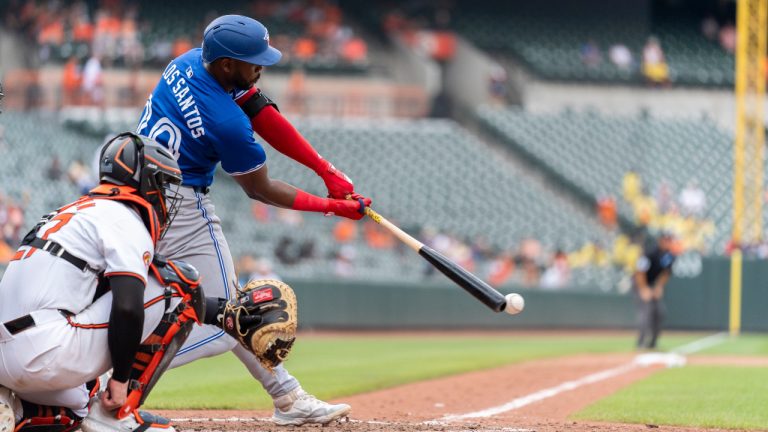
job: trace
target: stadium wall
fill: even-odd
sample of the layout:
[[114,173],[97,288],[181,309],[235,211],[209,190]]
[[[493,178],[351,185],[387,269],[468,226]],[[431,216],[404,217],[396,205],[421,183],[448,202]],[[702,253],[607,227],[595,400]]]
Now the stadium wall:
[[[297,291],[302,327],[306,329],[451,329],[478,328],[496,329],[569,328],[620,329],[634,328],[636,316],[634,297],[628,294],[560,290],[553,291],[514,289],[526,298],[526,308],[522,314],[512,317],[503,313],[493,313],[458,287],[440,281],[425,283],[401,283],[334,281],[287,281]],[[702,272],[694,278],[673,278],[668,285],[665,301],[668,310],[664,329],[709,331],[727,329],[730,261],[723,258],[704,259]],[[744,261],[743,316],[742,330],[747,331],[768,331],[768,322],[764,319],[768,306],[768,269],[762,261]]]

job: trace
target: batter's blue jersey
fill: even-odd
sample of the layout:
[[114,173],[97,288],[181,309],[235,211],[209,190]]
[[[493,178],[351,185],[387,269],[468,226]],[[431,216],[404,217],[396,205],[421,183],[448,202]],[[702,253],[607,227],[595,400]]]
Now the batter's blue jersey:
[[176,58],[167,66],[158,84],[148,99],[137,128],[137,133],[147,136],[168,147],[177,159],[182,173],[184,185],[205,187],[211,185],[216,166],[220,162],[224,170],[231,175],[243,174],[257,170],[264,165],[266,158],[264,150],[254,137],[250,120],[232,98],[236,95],[226,92],[223,88],[203,66],[200,48],[195,48]]

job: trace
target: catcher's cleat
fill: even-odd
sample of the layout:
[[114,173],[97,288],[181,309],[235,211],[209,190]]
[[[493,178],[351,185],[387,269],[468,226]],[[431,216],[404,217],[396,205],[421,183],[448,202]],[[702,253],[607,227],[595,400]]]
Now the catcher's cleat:
[[0,432],[13,432],[15,428],[15,424],[16,420],[15,415],[14,408],[16,404],[16,399],[10,389],[0,386]]
[[98,396],[92,400],[89,413],[83,420],[80,426],[83,432],[129,432],[133,431],[152,432],[175,432],[168,419],[143,411],[135,410],[130,414],[122,419],[118,419],[114,412],[108,412],[102,408]]
[[321,424],[326,425],[332,422],[348,417],[351,411],[350,405],[346,404],[332,404],[322,401],[307,393],[303,389],[298,388],[283,396],[279,397],[274,400],[275,410],[272,419],[275,424],[283,426],[300,426],[306,424]]

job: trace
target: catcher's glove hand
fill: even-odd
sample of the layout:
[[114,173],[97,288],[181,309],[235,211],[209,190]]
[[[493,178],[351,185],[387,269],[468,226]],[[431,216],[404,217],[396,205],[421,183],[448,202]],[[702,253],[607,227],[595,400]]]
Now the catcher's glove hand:
[[241,343],[245,348],[254,353],[264,367],[269,371],[286,359],[294,343],[297,327],[297,302],[295,294],[291,287],[283,282],[275,280],[252,280],[239,292],[237,297],[228,301],[225,306],[222,322],[222,328]]

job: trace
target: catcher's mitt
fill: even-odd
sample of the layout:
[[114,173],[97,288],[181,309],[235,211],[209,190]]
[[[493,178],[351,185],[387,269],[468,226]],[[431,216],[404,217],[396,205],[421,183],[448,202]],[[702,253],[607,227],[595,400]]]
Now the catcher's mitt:
[[275,280],[252,280],[239,292],[237,297],[228,301],[225,306],[223,315],[222,326],[225,331],[236,339],[246,348],[254,353],[264,367],[270,371],[287,358],[294,342],[297,328],[297,302],[295,294],[291,287],[283,282]]

